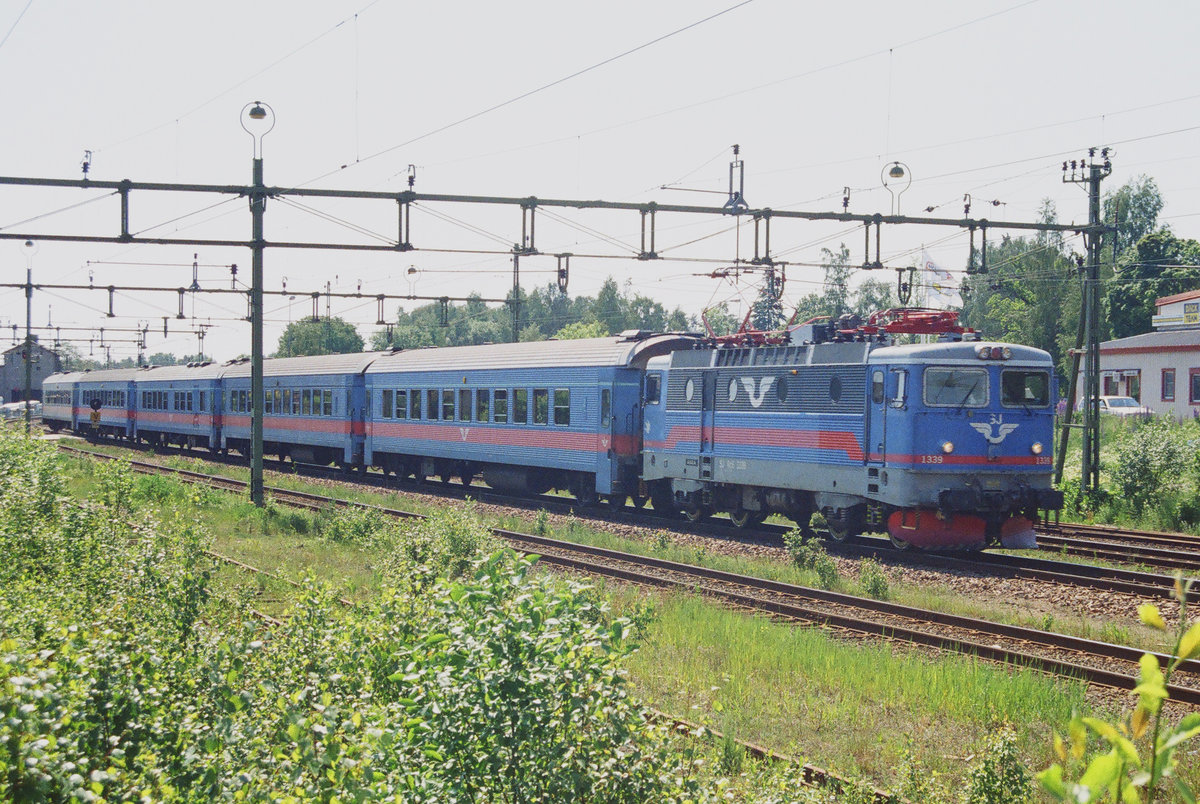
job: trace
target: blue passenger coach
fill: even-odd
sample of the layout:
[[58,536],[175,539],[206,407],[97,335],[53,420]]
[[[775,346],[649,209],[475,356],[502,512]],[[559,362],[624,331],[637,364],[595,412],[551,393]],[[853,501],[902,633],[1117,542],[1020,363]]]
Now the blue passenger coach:
[[553,488],[568,490],[586,505],[604,494],[612,504],[623,505],[627,496],[637,496],[642,421],[639,400],[642,371],[648,359],[695,343],[695,338],[630,331],[616,337],[400,351],[377,358],[366,371],[365,380],[370,406],[366,424],[366,462],[402,476],[460,478],[468,483],[479,473],[492,488],[523,493],[540,493]]
[[[79,373],[75,383],[77,401],[75,407],[74,424],[76,431],[90,432],[90,414],[93,409],[93,403],[98,403],[99,417],[98,434],[122,438],[131,438],[134,432],[135,420],[135,381],[140,369],[128,368]],[[60,380],[61,375],[53,379]]]
[[[365,410],[363,371],[380,353],[350,354],[268,359],[264,361],[264,453],[291,458],[295,461],[322,464],[336,462],[346,467],[361,463],[363,451],[363,421]],[[252,402],[250,394],[251,366],[247,359],[229,363],[222,376],[223,406],[222,446],[249,455]]]
[[206,362],[201,364],[145,367],[135,377],[137,415],[134,435],[136,439],[155,444],[174,444],[189,448],[199,446],[216,451],[220,448],[221,412],[220,380],[225,368],[221,365]]

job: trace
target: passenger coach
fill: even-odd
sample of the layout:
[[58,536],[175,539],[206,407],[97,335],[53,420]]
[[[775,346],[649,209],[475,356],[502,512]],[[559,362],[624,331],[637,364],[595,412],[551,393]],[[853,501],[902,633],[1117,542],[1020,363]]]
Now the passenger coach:
[[215,451],[221,448],[220,379],[226,367],[210,363],[196,365],[152,366],[141,369],[135,379],[137,414],[134,434],[137,439],[156,444],[174,444],[189,448],[199,446]]
[[479,473],[492,488],[520,493],[541,493],[553,488],[568,490],[587,505],[603,494],[615,505],[623,505],[627,496],[637,496],[642,427],[639,386],[646,361],[675,349],[692,348],[695,338],[630,331],[610,338],[472,346],[395,352],[377,357],[364,374],[371,409],[366,424],[366,462],[402,476],[459,478],[468,483]]
[[[301,462],[353,466],[361,463],[363,452],[363,418],[365,414],[363,371],[380,353],[350,354],[268,359],[264,361],[264,413],[263,432],[264,454],[274,454]],[[223,406],[222,447],[249,454],[252,403],[250,360],[244,359],[228,365],[222,374]]]

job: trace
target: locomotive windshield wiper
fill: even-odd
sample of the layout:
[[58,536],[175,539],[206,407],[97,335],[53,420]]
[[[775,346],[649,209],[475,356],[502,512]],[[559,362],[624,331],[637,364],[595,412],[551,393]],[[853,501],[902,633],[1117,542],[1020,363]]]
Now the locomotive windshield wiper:
[[982,378],[977,378],[965,395],[959,404],[959,406],[956,412],[962,412],[962,411],[978,386]]

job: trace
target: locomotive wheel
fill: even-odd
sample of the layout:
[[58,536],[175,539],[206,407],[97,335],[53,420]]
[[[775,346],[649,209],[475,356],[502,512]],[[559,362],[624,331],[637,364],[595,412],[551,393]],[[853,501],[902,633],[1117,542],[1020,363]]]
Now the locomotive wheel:
[[649,499],[648,497],[634,494],[635,495],[630,495],[630,500],[635,508],[640,509],[645,508]]
[[655,484],[651,486],[650,500],[652,504],[655,516],[669,517],[674,515],[675,509],[671,492],[669,488],[662,484]]
[[628,495],[622,494],[610,494],[608,497],[608,504],[611,510],[615,512],[623,511],[625,508]]
[[735,510],[728,513],[731,523],[737,528],[742,529],[756,527],[764,522],[766,518],[766,513],[759,511],[751,511],[744,509]]
[[849,524],[844,521],[831,518],[827,518],[826,521],[828,533],[832,540],[839,543],[847,540],[851,536]]
[[894,549],[902,551],[907,550],[911,547],[911,543],[900,537],[889,534],[889,539]]
[[705,506],[690,506],[683,509],[682,513],[685,519],[691,523],[698,523],[704,521],[712,514],[712,510]]

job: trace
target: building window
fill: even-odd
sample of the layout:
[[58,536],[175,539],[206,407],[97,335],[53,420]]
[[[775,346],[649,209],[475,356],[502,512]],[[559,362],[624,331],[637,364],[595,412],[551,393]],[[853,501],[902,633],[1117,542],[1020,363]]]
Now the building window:
[[1161,401],[1175,401],[1175,369],[1162,369],[1161,392]]
[[1189,371],[1189,400],[1190,404],[1200,404],[1200,368],[1191,368]]

